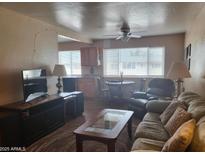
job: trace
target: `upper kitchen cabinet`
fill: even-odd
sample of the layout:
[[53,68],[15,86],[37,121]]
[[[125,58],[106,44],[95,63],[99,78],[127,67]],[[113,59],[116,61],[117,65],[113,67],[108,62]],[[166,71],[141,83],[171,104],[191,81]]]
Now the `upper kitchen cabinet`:
[[96,66],[100,65],[99,54],[99,49],[95,47],[85,47],[87,48],[83,48],[79,49],[81,50],[81,65],[84,66]]

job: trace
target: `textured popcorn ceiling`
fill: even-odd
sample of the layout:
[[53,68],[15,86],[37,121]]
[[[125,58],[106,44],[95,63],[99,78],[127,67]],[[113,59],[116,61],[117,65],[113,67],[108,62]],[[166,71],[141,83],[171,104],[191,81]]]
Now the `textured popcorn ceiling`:
[[115,38],[106,36],[104,35],[110,35],[119,34],[121,25],[123,21],[126,21],[130,26],[132,32],[137,32],[137,34],[144,36],[162,35],[167,34],[181,33],[186,31],[187,27],[193,20],[204,5],[205,3],[177,3],[171,2],[165,3],[139,3],[135,2],[123,3],[76,3],[69,2],[65,3],[0,3],[0,6],[7,8],[32,17],[42,20],[49,23],[71,29],[89,38],[96,39]]

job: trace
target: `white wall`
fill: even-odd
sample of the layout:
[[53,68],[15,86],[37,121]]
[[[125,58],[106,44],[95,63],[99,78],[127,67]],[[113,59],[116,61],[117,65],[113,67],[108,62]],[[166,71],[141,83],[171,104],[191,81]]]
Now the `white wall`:
[[[40,21],[17,13],[0,7],[0,22],[1,20],[0,29],[0,105],[15,102],[23,99],[22,85],[21,76],[21,69],[30,69],[42,67],[48,69],[46,70],[51,71],[57,62],[58,57],[57,52],[57,33],[54,28],[50,25]],[[50,93],[54,93],[56,90],[55,86],[56,80],[52,79],[48,79],[48,89]]]
[[191,42],[191,49],[192,53],[191,58],[191,66],[190,71],[192,78],[188,79],[185,80],[185,88],[187,91],[191,91],[199,93],[201,96],[205,97],[205,7],[203,7],[203,8],[195,19],[192,23],[187,32],[185,38],[185,47],[187,47]]

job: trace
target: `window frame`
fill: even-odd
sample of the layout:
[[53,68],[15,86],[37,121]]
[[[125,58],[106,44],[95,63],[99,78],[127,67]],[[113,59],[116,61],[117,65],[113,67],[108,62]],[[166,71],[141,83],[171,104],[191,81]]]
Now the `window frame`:
[[[67,72],[67,75],[70,76],[81,76],[82,74],[81,58],[81,54],[80,50],[65,50],[61,51],[58,51],[58,64],[61,64],[63,63],[60,63],[60,57],[59,53],[62,52],[72,52],[69,54],[71,54],[69,58],[70,62],[70,73]],[[73,69],[72,68],[73,65],[72,61],[73,63],[72,56],[73,58],[72,53],[75,52],[79,52],[80,54],[80,74],[73,74]],[[64,64],[62,65],[65,65],[66,68],[66,64]]]
[[[119,71],[119,75],[105,75],[105,68],[104,70],[105,66],[104,55],[104,50],[110,50],[114,49],[114,50],[118,49],[118,56],[121,49],[128,49],[143,48],[148,48],[148,51],[149,52],[149,47],[150,48],[162,48],[163,52],[162,59],[163,59],[162,72],[163,75],[123,75],[124,77],[129,78],[137,78],[135,77],[144,78],[164,78],[165,76],[165,60],[166,50],[165,46],[149,46],[147,47],[139,47],[123,48],[107,48],[103,50],[103,77],[111,78],[120,77],[120,73]],[[147,66],[149,65],[149,53],[148,54],[147,59]],[[118,72],[120,69],[119,62],[118,63]],[[148,73],[149,71],[149,67],[147,67],[147,71]],[[119,55],[118,62],[119,60],[120,62],[120,57]]]

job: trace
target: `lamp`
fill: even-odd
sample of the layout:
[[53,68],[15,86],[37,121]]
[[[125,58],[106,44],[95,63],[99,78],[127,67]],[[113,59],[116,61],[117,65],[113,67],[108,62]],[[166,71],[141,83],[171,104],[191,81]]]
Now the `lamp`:
[[59,77],[64,76],[66,76],[67,75],[66,70],[64,65],[57,64],[56,63],[53,71],[53,75],[58,76],[58,80],[57,78],[58,81],[56,85],[56,86],[58,89],[58,91],[56,92],[61,93],[61,90],[60,90],[62,86],[61,83],[61,78]]
[[176,87],[177,91],[176,96],[178,97],[182,90],[183,91],[184,91],[183,82],[183,78],[190,78],[191,76],[188,70],[186,65],[182,62],[176,62],[172,63],[172,64],[168,72],[167,77],[171,79],[175,80],[176,84]]

